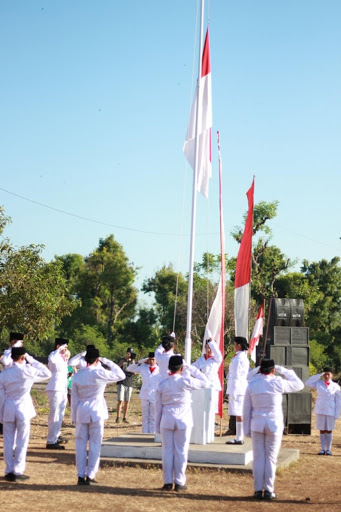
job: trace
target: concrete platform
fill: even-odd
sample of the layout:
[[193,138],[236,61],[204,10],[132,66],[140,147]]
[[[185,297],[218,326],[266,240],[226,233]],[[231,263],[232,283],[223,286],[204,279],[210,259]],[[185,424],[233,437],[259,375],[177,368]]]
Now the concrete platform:
[[[140,459],[157,460],[161,461],[162,457],[162,447],[160,443],[154,441],[154,435],[149,434],[129,433],[104,442],[101,449],[101,457],[117,458],[124,459]],[[243,445],[239,446],[226,445],[226,437],[221,438],[216,438],[214,442],[209,444],[203,445],[191,444],[188,456],[188,461],[197,464],[207,464],[248,465],[252,460],[252,451],[250,438]]]
[[[223,469],[231,471],[246,472],[252,472],[252,459],[253,457],[251,443],[251,439],[246,439],[244,445],[238,446],[226,445],[226,440],[231,439],[226,437],[216,437],[213,443],[202,445],[191,444],[189,449],[188,466],[198,467],[210,469]],[[134,432],[117,437],[104,442],[101,449],[101,463],[107,465],[115,464],[144,465],[150,465],[161,466],[162,462],[162,452],[161,443],[154,442],[154,436],[150,434],[143,434]],[[299,459],[299,450],[289,449],[281,449],[278,460],[278,469],[283,469]]]

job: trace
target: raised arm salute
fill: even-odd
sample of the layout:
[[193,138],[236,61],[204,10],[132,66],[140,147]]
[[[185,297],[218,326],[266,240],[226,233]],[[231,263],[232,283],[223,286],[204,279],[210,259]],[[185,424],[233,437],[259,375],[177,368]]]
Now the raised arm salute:
[[0,419],[3,423],[5,474],[5,480],[13,482],[19,480],[25,480],[30,477],[24,475],[26,463],[26,456],[29,439],[30,429],[30,420],[36,415],[30,393],[31,388],[34,382],[45,380],[51,377],[51,373],[48,368],[27,354],[24,347],[13,347],[11,350],[13,364],[10,367],[0,374]]
[[325,368],[323,373],[320,373],[310,377],[305,383],[308,387],[317,389],[317,398],[314,410],[316,418],[316,429],[320,430],[320,437],[321,449],[318,455],[332,455],[331,451],[332,441],[332,432],[335,428],[335,419],[340,418],[341,400],[341,395],[340,386],[336,383],[332,381],[333,374],[331,368]]
[[[111,382],[115,382],[124,379],[125,375],[122,369],[112,361],[100,357],[98,349],[92,348],[87,350],[85,357],[88,366],[75,374],[72,384],[71,397],[71,414],[73,423],[76,425],[75,437],[76,451],[76,461],[78,476],[78,485],[98,484],[95,480],[99,465],[101,444],[104,430],[104,420],[108,418],[108,412],[106,402],[104,398],[104,393],[106,385]],[[109,370],[105,369],[101,363],[109,367]],[[87,454],[87,445],[89,443],[88,457]]]
[[[281,366],[275,366],[274,360],[263,359],[260,368],[260,373],[254,376],[247,388],[244,399],[243,415],[244,435],[252,437],[253,453],[254,498],[271,500],[278,497],[274,492],[274,486],[278,454],[280,449],[283,430],[282,394],[300,391],[304,386],[303,382],[298,378],[294,371]],[[275,370],[286,378],[274,376]]]

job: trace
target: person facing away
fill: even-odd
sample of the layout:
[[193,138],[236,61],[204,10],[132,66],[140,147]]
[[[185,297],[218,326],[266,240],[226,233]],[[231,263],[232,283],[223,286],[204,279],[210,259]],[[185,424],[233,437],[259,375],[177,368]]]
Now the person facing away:
[[335,428],[335,420],[340,417],[341,403],[341,395],[340,386],[332,380],[333,376],[332,368],[326,367],[323,372],[312,376],[306,381],[305,385],[309,387],[317,390],[317,397],[314,408],[316,423],[316,427],[320,432],[320,439],[321,449],[318,455],[326,455],[331,456],[332,454],[331,450],[333,434],[332,432]]
[[157,347],[155,351],[155,355],[156,361],[159,367],[161,378],[166,378],[168,375],[168,367],[170,358],[174,355],[175,336],[174,332],[169,335],[163,336],[161,344]]
[[23,345],[24,335],[23,333],[11,332],[9,338],[10,347],[4,351],[3,355],[1,357],[1,362],[4,368],[6,369],[12,366],[13,362],[12,355],[11,351],[12,347],[22,347]]
[[94,348],[89,348],[85,356],[85,359],[87,363],[87,367],[78,371],[73,378],[71,393],[71,418],[76,427],[75,431],[76,461],[78,480],[78,485],[84,485],[97,484],[95,478],[98,470],[100,458],[100,452],[104,429],[104,420],[108,418],[108,410],[104,395],[106,384],[124,379],[124,373],[122,369],[113,362],[105,358],[100,357],[98,349]]
[[63,338],[55,338],[55,350],[51,352],[48,358],[48,367],[53,374],[46,388],[49,402],[48,431],[47,438],[46,449],[63,450],[66,448],[61,444],[67,441],[61,435],[61,428],[67,402],[67,385],[68,363],[66,355],[68,344],[68,340]]
[[70,367],[81,369],[85,368],[87,365],[85,358],[88,349],[95,348],[95,345],[91,344],[86,345],[86,350],[82,352],[77,354],[71,358],[69,359],[68,363]]
[[[284,367],[275,365],[274,360],[262,359],[259,372],[249,383],[245,393],[243,411],[243,423],[245,436],[251,437],[253,449],[253,464],[254,498],[270,500],[277,498],[274,489],[278,453],[279,453],[284,426],[282,404],[282,394],[301,391],[304,385],[295,372]],[[280,374],[285,378],[275,375],[275,369]]]
[[155,400],[156,422],[156,432],[162,435],[162,464],[164,484],[162,490],[169,491],[173,489],[173,482],[175,491],[186,491],[186,471],[190,439],[193,423],[191,405],[191,392],[195,389],[206,388],[210,387],[210,381],[200,370],[192,366],[185,367],[181,355],[173,355],[169,360],[169,374],[167,378],[161,381],[156,391]]
[[155,433],[155,392],[160,380],[159,366],[156,363],[155,354],[154,352],[150,352],[147,358],[142,359],[136,363],[132,363],[127,367],[127,371],[133,372],[141,375],[142,381],[142,386],[139,395],[141,401],[142,417],[142,433]]
[[26,456],[30,433],[30,421],[36,414],[30,393],[33,383],[48,380],[51,376],[51,372],[46,366],[37,361],[31,356],[27,354],[25,349],[22,345],[21,347],[12,347],[11,351],[13,364],[0,374],[0,420],[3,424],[3,443],[5,467],[5,480],[12,482],[29,479],[24,473],[26,464]]

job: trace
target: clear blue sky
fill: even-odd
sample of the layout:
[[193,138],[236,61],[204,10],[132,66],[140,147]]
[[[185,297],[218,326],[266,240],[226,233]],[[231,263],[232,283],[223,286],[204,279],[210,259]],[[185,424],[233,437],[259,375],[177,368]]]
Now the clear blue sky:
[[[171,262],[186,272],[188,265],[188,236],[184,237],[180,252],[178,232],[190,233],[191,169],[187,168],[182,150],[190,109],[197,66],[195,31],[197,0],[64,0],[52,1],[2,0],[0,7],[1,110],[0,139],[1,188],[39,203],[97,221],[91,222],[53,211],[0,190],[0,202],[14,221],[6,233],[17,246],[40,242],[45,245],[44,257],[49,261],[55,254],[78,253],[86,255],[96,248],[99,238],[112,233],[123,246],[130,261],[141,267],[138,285],[162,265]],[[213,0],[207,3],[210,22],[214,132],[220,130],[224,175],[224,205],[227,254],[236,255],[237,247],[229,234],[235,225],[240,225],[247,206],[245,194],[256,174],[255,202],[279,200],[278,217],[272,223],[275,242],[289,258],[316,260],[340,255],[341,241],[340,217],[341,49],[340,32],[341,4],[340,0]],[[219,253],[217,156],[216,145],[213,139],[214,176],[211,181],[209,202],[198,196],[197,241],[195,259],[199,261],[204,250]]]

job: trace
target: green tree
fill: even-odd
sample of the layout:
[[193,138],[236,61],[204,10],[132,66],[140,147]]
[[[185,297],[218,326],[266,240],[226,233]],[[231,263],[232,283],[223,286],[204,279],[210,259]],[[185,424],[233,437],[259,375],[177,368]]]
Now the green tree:
[[31,245],[26,247],[22,247],[17,250],[10,247],[2,251],[0,259],[1,298],[0,305],[0,322],[3,327],[9,330],[20,330],[26,333],[26,345],[38,350],[39,341],[53,335],[54,328],[59,325],[63,317],[70,314],[76,306],[77,301],[69,296],[66,282],[61,263],[54,261],[47,264],[41,256],[42,246]]
[[187,302],[187,281],[181,273],[177,274],[172,265],[164,266],[155,272],[154,276],[145,280],[142,286],[143,293],[154,293],[154,298],[158,324],[163,332],[171,332],[173,327],[174,312],[175,306],[177,310],[175,322],[177,332],[184,330],[183,318],[180,313]]
[[335,257],[330,261],[323,259],[321,261],[310,263],[305,259],[303,262],[301,270],[307,280],[309,288],[318,294],[317,298],[309,313],[308,318],[309,324],[314,331],[323,331],[326,333],[331,333],[340,327],[341,323],[341,275],[340,258]]
[[[276,295],[276,281],[293,266],[294,262],[285,256],[278,247],[270,244],[272,236],[272,232],[267,222],[275,217],[277,214],[278,201],[268,202],[262,201],[254,205],[253,230],[252,267],[251,278],[251,296],[257,303],[261,303],[263,300]],[[236,227],[232,233],[232,235],[239,244],[243,236],[244,225],[241,227]],[[234,282],[235,276],[235,269],[236,258],[232,258],[229,263],[229,267],[234,270],[231,274],[231,281]],[[245,221],[247,214],[244,214]]]
[[73,331],[86,325],[98,328],[105,337],[109,346],[113,347],[113,340],[123,332],[125,323],[134,318],[137,298],[137,290],[133,285],[137,270],[129,261],[122,247],[115,239],[112,234],[104,239],[100,239],[98,247],[88,256],[84,258],[76,254],[62,256],[57,258],[62,264],[69,281],[71,293],[81,302],[80,307],[75,310],[71,318],[63,322],[62,327],[69,337],[74,338]]

